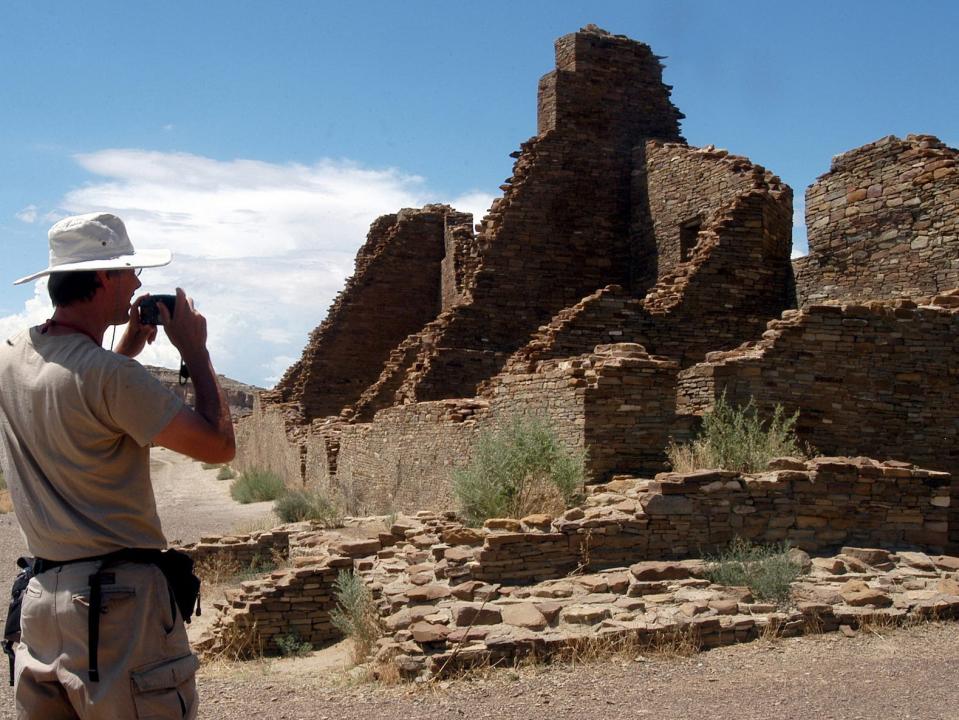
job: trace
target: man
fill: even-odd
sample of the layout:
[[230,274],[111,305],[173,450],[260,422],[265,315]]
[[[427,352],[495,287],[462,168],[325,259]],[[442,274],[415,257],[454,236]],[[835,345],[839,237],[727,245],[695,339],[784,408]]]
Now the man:
[[[198,709],[194,676],[197,665],[167,580],[152,558],[165,546],[149,474],[149,447],[151,442],[207,462],[227,462],[234,457],[235,443],[229,411],[206,349],[206,321],[180,288],[172,315],[161,302],[157,306],[168,338],[179,351],[194,383],[197,409],[191,410],[133,359],[156,337],[157,328],[140,323],[139,270],[169,264],[170,251],[134,251],[122,221],[112,214],[100,213],[65,218],[49,230],[50,266],[16,283],[48,275],[54,313],[48,321],[0,342],[0,455],[17,518],[31,553],[40,560],[23,597],[21,643],[16,647],[15,692],[18,717],[40,720],[122,718],[194,718]],[[115,353],[100,347],[107,327],[127,323]]]

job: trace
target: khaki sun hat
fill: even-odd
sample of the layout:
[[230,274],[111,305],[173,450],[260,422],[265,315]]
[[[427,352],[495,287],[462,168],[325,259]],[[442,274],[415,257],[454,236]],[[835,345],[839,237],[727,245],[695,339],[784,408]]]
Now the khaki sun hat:
[[61,272],[156,267],[170,263],[172,256],[170,250],[135,250],[129,239],[123,221],[111,213],[91,213],[68,217],[56,223],[48,232],[50,267],[17,280],[13,284],[21,284],[52,273]]

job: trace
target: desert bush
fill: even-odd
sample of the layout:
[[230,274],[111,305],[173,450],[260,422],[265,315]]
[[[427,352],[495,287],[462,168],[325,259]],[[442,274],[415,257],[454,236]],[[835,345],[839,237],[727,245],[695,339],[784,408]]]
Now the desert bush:
[[550,424],[538,418],[515,417],[500,429],[481,433],[477,441],[471,462],[453,473],[453,490],[465,522],[475,526],[492,517],[520,517],[533,513],[558,514],[577,499],[585,480],[585,453],[570,451],[559,442]]
[[760,418],[752,398],[745,407],[733,407],[727,401],[724,393],[716,402],[714,408],[705,414],[699,437],[690,444],[669,443],[667,454],[671,467],[679,473],[708,468],[717,468],[747,472],[761,472],[772,458],[782,456],[806,457],[807,453],[801,448],[794,431],[799,412],[787,417],[781,405],[776,405],[771,418],[766,423]]
[[256,469],[252,469],[241,474],[230,486],[230,493],[234,500],[242,504],[274,500],[286,492],[285,485],[282,478],[270,471]]
[[786,542],[768,545],[754,544],[748,540],[736,537],[726,550],[715,556],[706,556],[706,576],[712,583],[728,586],[747,586],[757,598],[783,605],[789,601],[791,584],[802,574],[802,566],[789,558],[789,546]]
[[216,469],[223,467],[222,463],[213,463],[201,462],[201,468],[205,470],[209,470]]
[[326,495],[314,490],[293,490],[279,497],[274,504],[274,512],[284,522],[297,522],[309,520],[318,522],[327,527],[335,527],[341,524],[341,517],[332,501]]
[[359,576],[347,570],[341,570],[334,584],[334,591],[338,606],[331,612],[331,623],[352,641],[353,660],[357,664],[364,662],[372,650],[377,639],[381,636],[383,631],[379,615],[371,591]]
[[4,475],[2,471],[0,471],[0,491],[4,491],[8,490]]
[[221,481],[234,479],[237,476],[234,470],[228,466],[222,466],[217,473],[216,479]]
[[311,643],[301,640],[299,636],[295,631],[288,634],[277,636],[274,640],[282,656],[295,658],[304,656],[312,652],[313,648]]

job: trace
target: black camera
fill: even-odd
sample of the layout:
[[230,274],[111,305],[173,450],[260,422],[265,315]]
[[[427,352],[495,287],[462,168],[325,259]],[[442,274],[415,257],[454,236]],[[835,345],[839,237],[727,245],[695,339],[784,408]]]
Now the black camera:
[[162,302],[167,308],[171,317],[173,316],[176,302],[176,295],[159,294],[157,295],[152,295],[142,300],[139,306],[140,314],[140,323],[146,325],[163,325],[162,318],[158,310],[158,303]]

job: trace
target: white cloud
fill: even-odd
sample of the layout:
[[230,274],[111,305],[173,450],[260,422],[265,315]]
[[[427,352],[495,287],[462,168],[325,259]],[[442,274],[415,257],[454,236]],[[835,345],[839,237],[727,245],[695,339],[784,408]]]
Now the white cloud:
[[34,284],[34,295],[25,302],[24,309],[21,313],[0,317],[0,339],[5,339],[15,334],[26,327],[43,323],[52,313],[52,305],[46,290],[46,279],[41,279]]
[[36,221],[38,214],[38,210],[36,205],[30,204],[15,214],[16,218],[25,223],[31,224]]
[[[143,271],[143,291],[172,293],[177,286],[185,288],[208,319],[210,350],[217,370],[244,382],[272,385],[301,353],[310,331],[321,322],[334,298],[352,271],[356,252],[365,239],[370,223],[379,215],[432,202],[448,202],[461,211],[473,212],[478,223],[494,196],[472,191],[451,201],[429,191],[423,178],[393,169],[369,169],[348,161],[323,160],[314,164],[276,164],[244,159],[225,161],[184,153],[166,153],[127,149],[112,149],[76,156],[76,161],[98,179],[68,193],[52,215],[111,210],[125,219],[133,245],[142,248],[168,247],[175,253],[171,266]],[[161,331],[161,338],[139,358],[145,363],[175,367],[179,357]],[[0,319],[0,329],[22,327],[35,297],[23,314]]]

